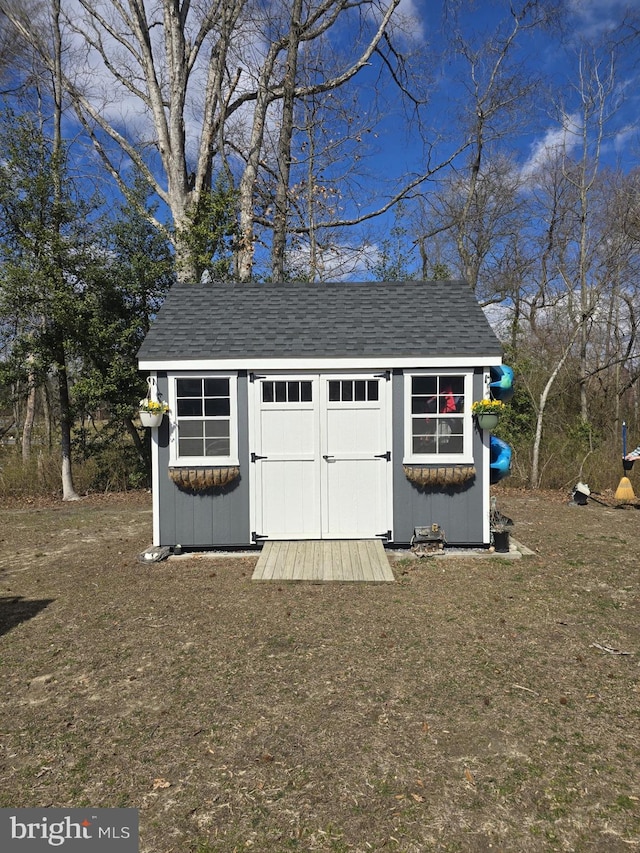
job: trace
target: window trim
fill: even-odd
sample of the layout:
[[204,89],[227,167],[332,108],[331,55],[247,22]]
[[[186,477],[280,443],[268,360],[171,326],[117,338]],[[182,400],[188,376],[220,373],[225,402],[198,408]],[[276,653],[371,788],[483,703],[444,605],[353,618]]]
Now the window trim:
[[[471,413],[471,405],[473,398],[473,371],[466,369],[429,369],[404,371],[404,450],[403,463],[408,464],[470,464],[473,460],[473,421]],[[421,454],[413,452],[412,415],[412,378],[423,376],[435,376],[439,377],[454,376],[462,376],[464,380],[465,407],[461,418],[463,426],[463,453],[427,453]]]
[[[173,467],[204,467],[235,466],[239,465],[238,452],[238,440],[237,371],[213,371],[201,370],[173,372],[168,375],[170,436],[169,447],[169,464]],[[230,403],[229,428],[230,451],[228,456],[180,456],[178,439],[179,431],[179,419],[177,413],[177,379],[229,379],[229,399]]]
[[[259,390],[258,397],[259,404],[266,409],[273,408],[289,407],[291,405],[298,407],[308,407],[312,408],[315,404],[313,382],[310,380],[291,376],[281,377],[264,376],[259,379],[258,386]],[[283,383],[286,387],[286,400],[277,400],[277,391],[276,387],[277,383]],[[299,396],[298,400],[289,399],[289,384],[298,384]],[[310,386],[311,400],[302,400],[302,386],[306,381]],[[264,400],[265,386],[268,384],[273,385],[273,400]]]
[[[380,404],[381,388],[382,377],[373,375],[366,375],[364,377],[356,375],[350,376],[327,375],[325,392],[327,400],[327,405],[333,408],[337,408],[341,407],[352,408],[356,407],[361,409],[372,408],[379,408]],[[339,399],[331,399],[331,385],[334,381],[339,384]],[[343,394],[345,383],[351,384],[353,393],[351,399],[343,399]],[[364,383],[364,398],[357,399],[356,382]],[[375,384],[376,392],[376,396],[370,398],[370,387],[369,383]]]

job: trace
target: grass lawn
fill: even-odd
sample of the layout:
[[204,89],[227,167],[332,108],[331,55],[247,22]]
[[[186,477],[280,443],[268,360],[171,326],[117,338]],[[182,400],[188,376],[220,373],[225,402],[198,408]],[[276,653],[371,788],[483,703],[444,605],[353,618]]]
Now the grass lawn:
[[425,853],[429,851],[591,851],[599,853],[640,850],[640,514],[635,507],[569,506],[567,495],[499,490],[498,508],[515,521],[514,536],[536,553],[518,560],[447,557],[395,562],[395,584],[315,584],[251,583],[255,557],[195,558],[142,565],[136,557],[151,541],[150,496],[135,494],[88,498],[78,503],[9,506],[2,510],[0,573],[0,807],[137,807],[140,811],[140,853],[201,853],[323,851]]

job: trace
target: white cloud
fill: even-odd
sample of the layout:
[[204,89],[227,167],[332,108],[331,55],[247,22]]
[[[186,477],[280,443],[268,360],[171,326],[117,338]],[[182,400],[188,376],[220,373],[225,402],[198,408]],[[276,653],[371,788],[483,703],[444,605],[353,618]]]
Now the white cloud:
[[621,128],[615,135],[613,145],[615,152],[624,152],[627,148],[630,141],[637,140],[638,136],[638,126],[634,123]]
[[633,0],[593,0],[569,0],[568,5],[569,12],[577,21],[577,33],[581,38],[594,39],[603,33],[610,31],[619,25],[625,12],[634,6]]
[[578,113],[563,115],[562,126],[549,128],[542,139],[538,140],[532,145],[529,157],[521,169],[521,177],[526,178],[532,178],[562,153],[570,154],[580,144],[582,125],[581,119]]
[[411,41],[424,41],[426,37],[425,16],[425,9],[420,7],[418,0],[401,0],[392,20],[392,27],[397,25],[403,30],[403,35]]
[[[317,276],[320,281],[349,281],[366,280],[370,278],[371,274],[370,270],[379,256],[379,250],[375,245],[364,243],[360,245],[351,245],[337,241],[319,250],[317,261],[319,267]],[[291,270],[304,276],[308,274],[310,257],[308,246],[303,245],[293,252],[288,253],[288,263]]]

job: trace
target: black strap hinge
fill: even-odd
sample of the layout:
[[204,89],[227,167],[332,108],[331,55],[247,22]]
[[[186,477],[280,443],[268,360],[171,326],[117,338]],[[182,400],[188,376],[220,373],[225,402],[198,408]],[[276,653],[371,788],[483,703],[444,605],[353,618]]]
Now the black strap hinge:
[[392,537],[392,532],[393,531],[389,530],[383,533],[376,534],[376,538],[384,538],[388,540],[389,541],[391,541]]
[[391,461],[391,451],[387,451],[384,453],[375,455],[374,458],[377,458],[386,459],[387,462]]
[[253,531],[251,534],[251,538],[253,542],[257,542],[268,538],[268,536],[260,534],[256,533],[258,532]]
[[258,455],[254,452],[252,452],[251,455],[251,462],[254,463],[259,460],[267,459],[269,457]]
[[375,378],[383,378],[387,381],[390,381],[391,377],[391,373],[390,369],[385,371],[374,375]]
[[267,377],[264,375],[257,374],[253,372],[249,372],[249,380],[252,384],[253,383],[257,380],[263,379]]

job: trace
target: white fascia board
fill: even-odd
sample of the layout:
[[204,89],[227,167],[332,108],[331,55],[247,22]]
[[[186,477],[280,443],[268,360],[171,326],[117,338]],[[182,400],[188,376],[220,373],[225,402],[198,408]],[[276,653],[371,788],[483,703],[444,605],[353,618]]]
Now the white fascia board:
[[281,358],[202,359],[164,360],[140,360],[139,370],[165,371],[169,372],[202,370],[222,371],[235,370],[289,370],[302,371],[349,370],[413,369],[428,368],[433,369],[454,368],[489,367],[502,364],[502,358],[498,356],[458,356],[454,357],[416,357],[360,358]]

